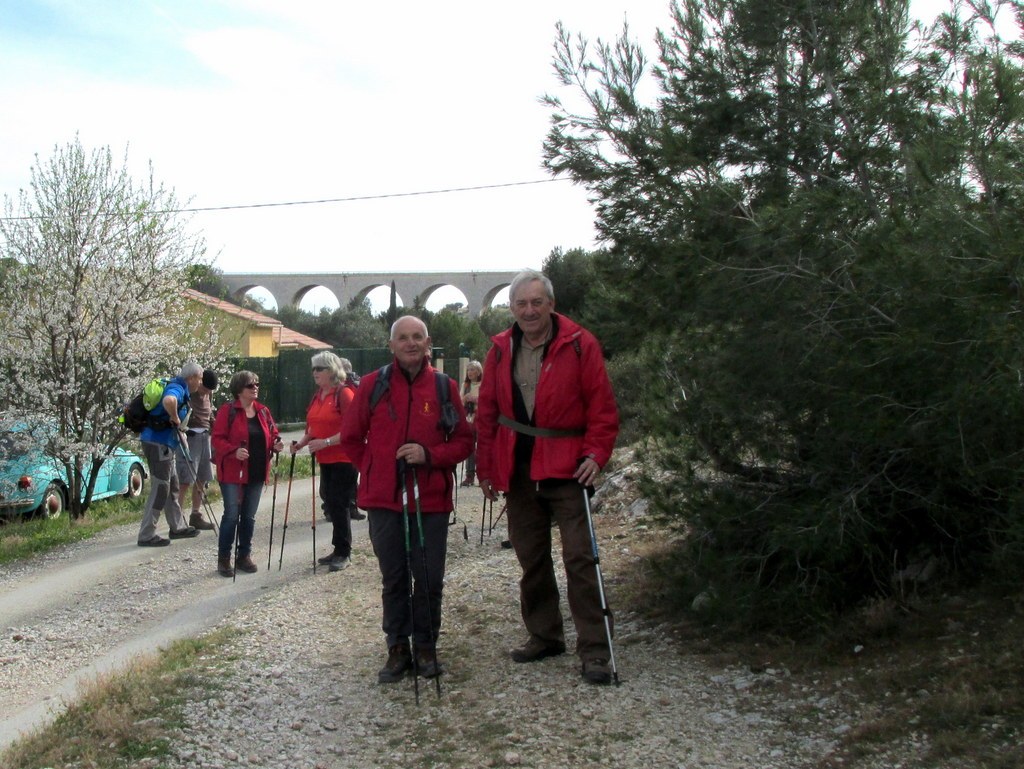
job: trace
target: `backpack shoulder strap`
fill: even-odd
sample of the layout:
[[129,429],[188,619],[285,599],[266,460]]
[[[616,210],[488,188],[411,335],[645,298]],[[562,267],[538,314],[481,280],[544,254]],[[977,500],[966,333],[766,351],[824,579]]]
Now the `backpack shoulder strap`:
[[450,386],[451,380],[449,376],[443,372],[435,371],[435,382],[441,418],[438,424],[445,436],[446,441],[455,429],[459,421],[458,412],[451,403]]
[[450,403],[450,389],[449,382],[450,378],[445,372],[435,371],[435,381],[439,405],[443,408],[445,404]]
[[370,412],[372,412],[381,398],[385,395],[389,388],[392,363],[387,363],[378,370],[373,389],[370,394],[369,403]]

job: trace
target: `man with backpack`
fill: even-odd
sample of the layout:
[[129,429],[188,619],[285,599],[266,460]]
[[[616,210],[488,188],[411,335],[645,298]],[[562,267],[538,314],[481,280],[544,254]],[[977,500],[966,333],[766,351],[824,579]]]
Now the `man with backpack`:
[[[194,362],[187,362],[182,368],[178,376],[169,380],[165,386],[160,402],[150,411],[147,424],[140,434],[143,453],[148,465],[151,483],[138,536],[138,545],[144,547],[157,547],[169,545],[171,539],[194,537],[200,532],[185,521],[179,501],[179,484],[176,469],[176,454],[180,452],[179,437],[181,422],[188,412],[190,397],[202,384],[203,368]],[[169,527],[169,539],[159,536],[156,531],[157,522],[162,511]]]
[[431,342],[425,323],[415,316],[402,316],[392,326],[389,345],[395,359],[390,364],[364,377],[342,422],[341,447],[359,470],[358,505],[368,511],[370,540],[382,574],[383,629],[388,649],[387,661],[378,674],[378,683],[398,682],[409,670],[431,679],[442,672],[435,650],[441,624],[441,603],[447,544],[448,517],[453,508],[454,470],[472,449],[472,433],[466,421],[456,383],[430,365]]

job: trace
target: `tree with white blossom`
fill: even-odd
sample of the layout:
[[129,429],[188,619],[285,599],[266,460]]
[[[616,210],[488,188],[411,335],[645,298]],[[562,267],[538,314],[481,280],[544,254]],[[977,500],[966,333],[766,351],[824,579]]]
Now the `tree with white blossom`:
[[71,485],[67,495],[72,516],[81,516],[89,507],[97,469],[125,435],[116,418],[123,404],[155,374],[174,375],[184,361],[194,359],[212,367],[224,359],[213,328],[187,307],[181,293],[186,286],[185,269],[200,262],[206,248],[201,236],[188,231],[187,221],[173,192],[154,181],[152,167],[142,183],[132,179],[125,164],[116,166],[109,148],[87,152],[77,138],[44,161],[37,154],[29,190],[21,190],[16,202],[6,197],[4,215],[0,220],[0,259],[4,276],[0,290],[0,406],[10,416],[31,425],[48,423],[33,437],[66,468]]

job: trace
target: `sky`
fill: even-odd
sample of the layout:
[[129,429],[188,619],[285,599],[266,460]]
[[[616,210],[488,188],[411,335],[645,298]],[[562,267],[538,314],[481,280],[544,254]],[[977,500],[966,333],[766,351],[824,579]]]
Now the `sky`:
[[[9,113],[0,123],[0,197],[14,198],[29,183],[31,165],[77,138],[87,150],[107,147],[141,179],[151,162],[155,178],[193,208],[261,206],[196,212],[188,225],[205,238],[211,263],[224,272],[470,271],[538,268],[553,248],[595,248],[594,213],[584,189],[543,170],[543,145],[551,113],[539,100],[545,93],[569,95],[555,79],[552,63],[556,21],[590,39],[614,40],[628,21],[631,35],[652,50],[656,29],[670,27],[669,0],[522,0],[514,4],[469,0],[374,3],[331,0],[0,0],[0,99]],[[916,0],[923,15],[947,4],[940,0]],[[363,199],[303,205],[264,205],[354,198]],[[433,304],[452,297],[440,291]]]

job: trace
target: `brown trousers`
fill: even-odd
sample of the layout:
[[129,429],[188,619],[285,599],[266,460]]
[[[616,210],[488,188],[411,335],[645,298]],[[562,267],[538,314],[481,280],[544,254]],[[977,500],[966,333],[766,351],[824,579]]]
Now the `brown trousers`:
[[528,468],[519,466],[513,476],[507,496],[509,536],[522,569],[520,584],[521,610],[525,626],[531,636],[545,643],[564,642],[563,618],[559,605],[559,594],[552,557],[552,523],[559,527],[567,585],[568,604],[577,633],[577,653],[581,658],[602,657],[608,659],[609,653],[591,540],[583,499],[583,488],[575,481],[547,481],[540,484],[530,480]]

